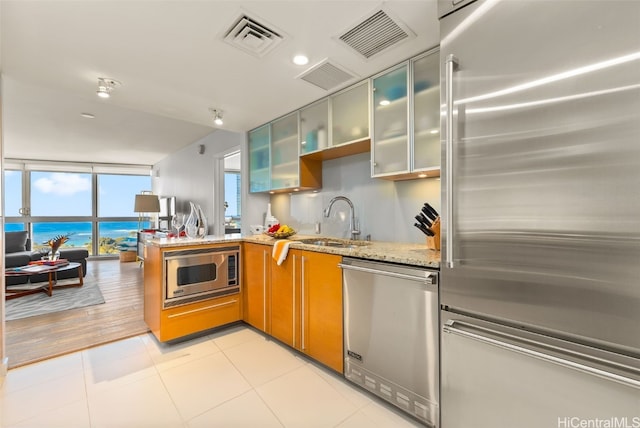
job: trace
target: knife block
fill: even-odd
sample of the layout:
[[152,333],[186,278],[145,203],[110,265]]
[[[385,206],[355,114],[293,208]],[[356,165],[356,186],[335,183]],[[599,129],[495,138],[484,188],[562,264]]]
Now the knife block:
[[427,236],[426,239],[428,249],[435,250],[439,251],[441,247],[440,242],[440,218],[438,217],[433,223],[430,229],[433,231],[435,235],[433,237]]

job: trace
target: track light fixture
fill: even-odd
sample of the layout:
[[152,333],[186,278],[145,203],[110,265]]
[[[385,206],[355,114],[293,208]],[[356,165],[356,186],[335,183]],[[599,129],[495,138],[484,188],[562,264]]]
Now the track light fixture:
[[222,116],[223,112],[222,110],[214,109],[210,109],[210,110],[213,115],[213,120],[214,124],[219,126],[222,125],[223,125],[223,121]]
[[96,92],[99,97],[104,98],[109,98],[112,90],[122,84],[118,81],[110,78],[98,78],[98,89]]

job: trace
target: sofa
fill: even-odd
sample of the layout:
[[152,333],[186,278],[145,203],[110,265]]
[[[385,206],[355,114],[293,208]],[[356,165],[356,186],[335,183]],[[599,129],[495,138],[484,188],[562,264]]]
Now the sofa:
[[[26,265],[31,261],[40,260],[43,255],[41,251],[31,251],[31,240],[27,231],[12,231],[10,232],[5,232],[5,268],[17,267]],[[69,260],[69,262],[76,262],[82,264],[83,274],[86,277],[87,269],[87,259],[89,254],[87,248],[60,248],[60,258]],[[30,276],[7,276],[5,279],[7,285],[12,285],[23,284],[30,280],[31,283],[48,281],[48,274],[44,273]],[[62,271],[57,274],[57,279],[77,278],[78,274],[75,268],[67,271]]]

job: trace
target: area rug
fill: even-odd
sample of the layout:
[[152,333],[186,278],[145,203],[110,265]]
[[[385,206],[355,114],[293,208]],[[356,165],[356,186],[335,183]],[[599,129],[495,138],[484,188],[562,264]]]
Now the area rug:
[[[9,321],[77,308],[106,303],[104,299],[98,285],[95,280],[86,277],[82,287],[75,287],[59,289],[54,289],[53,294],[50,298],[46,293],[37,293],[5,301],[5,319]],[[58,284],[65,284],[62,280]]]

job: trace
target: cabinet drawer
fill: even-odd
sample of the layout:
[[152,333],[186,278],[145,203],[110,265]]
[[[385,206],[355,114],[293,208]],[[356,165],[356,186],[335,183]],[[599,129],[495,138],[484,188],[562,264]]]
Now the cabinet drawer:
[[219,298],[173,308],[162,311],[161,320],[161,324],[160,341],[167,341],[212,328],[224,325],[241,319],[241,307],[240,303],[241,295],[237,294]]

